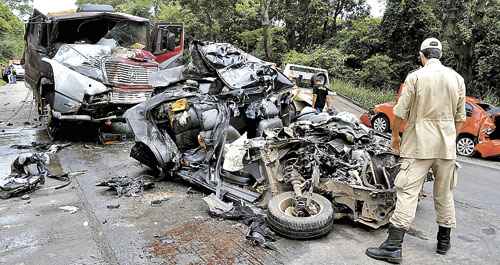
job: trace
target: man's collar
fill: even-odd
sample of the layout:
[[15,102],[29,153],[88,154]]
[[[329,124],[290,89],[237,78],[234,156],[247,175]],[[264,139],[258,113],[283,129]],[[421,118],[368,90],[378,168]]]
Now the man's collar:
[[436,64],[441,64],[440,60],[435,58],[432,58],[428,60],[425,66]]

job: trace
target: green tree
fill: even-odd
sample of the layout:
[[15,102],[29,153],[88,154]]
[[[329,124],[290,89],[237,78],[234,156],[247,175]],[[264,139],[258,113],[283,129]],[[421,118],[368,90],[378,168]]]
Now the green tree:
[[397,87],[398,83],[394,77],[394,74],[392,68],[392,59],[386,55],[377,54],[371,57],[363,62],[363,69],[360,74],[360,80],[363,85],[378,88],[390,89],[396,87]]
[[33,10],[33,0],[4,0],[6,5],[8,6],[13,13],[17,15],[21,18],[26,19],[30,16]]
[[367,16],[369,8],[364,0],[297,0],[276,0],[276,16],[279,20],[284,22],[287,33],[287,40],[289,49],[304,51],[314,46],[322,44],[336,34],[338,27],[338,21],[342,19],[347,20]]
[[24,26],[21,20],[16,16],[13,13],[5,3],[0,3],[0,62],[4,64],[7,60],[16,58],[20,59],[23,49],[23,38]]
[[426,38],[431,37],[439,37],[439,33],[441,26],[441,22],[435,15],[429,1],[423,0],[388,0],[381,26],[382,37],[384,38],[385,54],[392,58],[395,62],[393,65],[395,73],[400,82],[404,81],[407,73],[417,68],[419,63],[418,60],[418,53],[421,42]]
[[383,51],[383,41],[381,37],[380,26],[381,19],[377,18],[366,17],[359,19],[351,20],[343,26],[343,28],[339,31],[335,37],[328,41],[328,46],[337,47],[345,53],[349,55],[349,57],[346,62],[347,66],[352,68],[361,69],[363,66],[363,61],[367,60],[372,55]]

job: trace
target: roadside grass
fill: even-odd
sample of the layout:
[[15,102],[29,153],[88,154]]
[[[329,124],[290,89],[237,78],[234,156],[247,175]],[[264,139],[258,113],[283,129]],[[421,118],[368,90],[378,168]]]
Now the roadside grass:
[[395,92],[383,89],[376,89],[362,86],[358,86],[338,79],[332,82],[331,89],[340,95],[348,98],[365,109],[369,110],[378,104],[395,100]]
[[[331,89],[340,95],[345,97],[351,100],[355,103],[364,108],[368,110],[374,107],[375,105],[387,102],[394,101],[396,96],[395,92],[389,90],[381,89],[376,89],[362,86],[358,86],[348,82],[340,80],[334,80],[331,85]],[[484,102],[491,104],[495,106],[500,106],[500,98],[496,96],[493,91],[487,91],[482,98]]]

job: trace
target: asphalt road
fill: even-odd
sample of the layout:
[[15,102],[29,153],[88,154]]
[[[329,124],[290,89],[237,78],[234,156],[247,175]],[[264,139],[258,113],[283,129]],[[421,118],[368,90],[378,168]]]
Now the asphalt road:
[[[212,219],[207,215],[207,207],[201,199],[205,195],[200,191],[191,189],[184,183],[176,181],[162,181],[139,197],[118,197],[103,188],[94,186],[97,181],[120,175],[136,176],[149,173],[146,169],[129,157],[131,141],[102,147],[96,144],[94,135],[83,127],[72,135],[72,145],[53,155],[50,167],[55,173],[85,171],[82,175],[73,176],[71,185],[62,189],[53,189],[59,182],[49,179],[42,189],[31,194],[29,201],[16,198],[0,201],[0,264],[48,265],[85,264],[361,264],[386,264],[367,258],[364,254],[365,248],[378,245],[386,236],[386,229],[374,230],[346,221],[337,222],[333,231],[324,238],[308,241],[294,241],[280,238],[276,243],[278,251],[267,250],[251,245],[243,238],[247,228],[235,222]],[[500,187],[500,162],[464,160],[455,194],[458,228],[453,231],[452,240],[453,247],[447,256],[434,254],[436,226],[432,196],[432,183],[425,184],[425,191],[428,195],[419,205],[413,232],[405,237],[404,250],[405,264],[500,264],[500,198],[496,189]],[[20,85],[0,87],[0,175],[8,174],[11,161],[20,153],[30,151],[9,148],[13,144],[28,144],[33,141],[43,142],[48,140],[45,133],[36,120],[27,89]],[[58,208],[67,205],[78,207],[78,212],[71,214]],[[166,199],[160,206],[152,206],[150,202],[156,199]],[[348,110],[351,103],[338,100],[337,104]],[[121,204],[118,209],[108,209],[107,205]]]

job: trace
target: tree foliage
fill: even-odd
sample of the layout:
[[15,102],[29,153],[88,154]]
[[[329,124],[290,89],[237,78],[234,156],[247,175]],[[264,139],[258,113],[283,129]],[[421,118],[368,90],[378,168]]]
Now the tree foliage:
[[[419,67],[418,52],[420,44],[425,38],[434,37],[441,39],[444,48],[443,63],[455,69],[465,78],[469,93],[475,95],[500,94],[500,0],[386,0],[386,8],[382,19],[369,17],[370,9],[365,0],[77,0],[77,4],[87,3],[110,4],[118,11],[149,18],[154,21],[182,22],[185,26],[187,41],[197,39],[232,43],[259,57],[279,63],[299,63],[328,69],[332,77],[379,88],[392,88],[405,79],[407,73]],[[8,9],[15,10],[14,14],[21,16],[29,10],[32,0],[4,0],[5,4],[0,5],[0,58],[15,57],[19,55],[23,27]]]
[[15,16],[6,4],[0,2],[0,63],[4,64],[7,60],[16,58],[17,59],[21,58],[23,47],[23,38],[24,26],[22,22],[19,18]]

